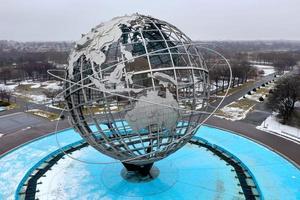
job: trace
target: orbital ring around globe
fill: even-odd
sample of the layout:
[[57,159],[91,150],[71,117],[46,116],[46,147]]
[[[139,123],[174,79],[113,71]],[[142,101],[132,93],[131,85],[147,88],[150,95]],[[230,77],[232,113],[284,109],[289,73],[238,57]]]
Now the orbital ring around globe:
[[[56,77],[64,81],[64,95],[69,121],[73,127],[88,144],[98,151],[112,158],[120,161],[129,170],[137,170],[150,169],[154,162],[161,160],[183,147],[193,136],[195,132],[219,107],[225,97],[221,100],[215,109],[211,109],[210,100],[211,83],[210,82],[207,61],[210,63],[216,61],[212,56],[206,60],[191,39],[176,27],[162,20],[136,13],[114,18],[95,27],[77,41],[69,56],[69,60],[64,79]],[[230,75],[230,81],[225,95],[227,95],[231,80],[231,71],[229,62],[220,53],[205,47],[201,47],[222,58],[217,60],[217,64],[223,59],[229,67]]]
[[[208,120],[218,109],[228,94],[232,80],[232,71],[230,63],[228,61],[222,54],[215,50],[210,48],[201,46],[197,46],[197,48],[200,48],[211,52],[219,56],[225,61],[229,71],[229,82],[224,94],[221,99],[217,106],[213,109],[213,111],[209,113],[201,111],[185,109],[186,108],[176,108],[176,109],[188,112],[196,113],[201,114],[207,114],[208,116],[194,128],[189,132],[191,133],[196,130]],[[68,157],[79,162],[80,162],[88,164],[112,164],[116,163],[132,161],[141,157],[145,156],[146,154],[132,158],[124,160],[120,160],[114,159],[116,161],[106,162],[99,162],[87,161],[76,158],[70,155],[64,151],[59,141],[58,134],[58,129],[59,121],[58,121],[55,128],[56,142],[61,152]],[[124,96],[122,95],[106,91],[102,91],[101,89],[97,88],[92,88],[86,85],[83,85],[83,87],[91,89],[96,90],[114,95],[119,96],[138,101],[143,101],[150,104],[157,105],[157,103],[140,99],[137,99],[133,97]],[[48,74],[60,80],[70,82],[74,84],[79,84],[81,83],[76,83],[66,79],[54,74],[53,72],[65,72],[65,70],[50,69],[49,71],[48,69]],[[186,134],[186,135],[176,141],[176,140],[169,144],[170,147],[173,143],[178,142],[188,136],[190,134]],[[57,97],[63,95],[65,91],[69,89],[70,88],[66,88],[61,92],[56,96]],[[65,105],[59,116],[59,118],[62,116],[63,112],[67,110]],[[167,107],[171,107],[169,105],[161,104],[159,104],[159,106]],[[140,57],[145,56],[145,53],[144,55],[140,55]],[[193,44],[197,44],[197,42],[193,42]],[[161,51],[164,49],[159,49],[161,50],[157,50],[157,51]],[[179,46],[183,46],[184,44],[182,45],[177,45]],[[173,47],[176,48],[177,46]],[[215,67],[214,65],[212,68]]]

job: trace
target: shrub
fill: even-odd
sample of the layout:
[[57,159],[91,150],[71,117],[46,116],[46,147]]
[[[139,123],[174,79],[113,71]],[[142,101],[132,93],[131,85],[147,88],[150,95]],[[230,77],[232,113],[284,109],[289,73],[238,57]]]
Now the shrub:
[[260,85],[263,87],[265,87],[265,84]]
[[264,101],[264,97],[263,99],[262,95],[259,99],[259,101]]
[[251,95],[251,91],[247,91],[249,92],[246,94]]
[[272,94],[273,92],[272,88],[271,90],[270,88],[269,93]]
[[256,88],[252,88],[254,89],[252,91],[256,92],[257,91]]
[[0,106],[5,106],[3,107],[8,106],[10,105],[10,103],[2,101],[0,101]]

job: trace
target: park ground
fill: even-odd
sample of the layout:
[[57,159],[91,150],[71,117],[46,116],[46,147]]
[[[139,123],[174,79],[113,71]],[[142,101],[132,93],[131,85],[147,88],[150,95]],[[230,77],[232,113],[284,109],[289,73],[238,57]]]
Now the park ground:
[[[269,90],[273,88],[276,81],[279,77],[270,72],[256,80],[250,80],[243,84],[229,90],[229,94],[224,100],[219,109],[212,118],[208,120],[207,124],[234,131],[268,146],[273,149],[286,156],[299,165],[300,165],[300,157],[296,155],[300,152],[299,127],[294,127],[287,125],[280,125],[276,118],[274,113],[266,107],[265,103],[268,96]],[[59,116],[62,111],[62,106],[60,104],[52,105],[52,100],[45,95],[44,91],[50,88],[60,89],[62,84],[56,81],[38,82],[27,81],[17,85],[11,84],[7,86],[16,91],[11,99],[11,106],[0,112],[0,155],[19,145],[35,138],[55,131],[55,128],[58,122],[58,130],[70,127],[68,119],[60,119]],[[211,105],[216,106],[220,103],[220,99],[216,99]],[[297,103],[296,109],[300,114],[300,110]],[[219,97],[225,93],[218,93]],[[295,115],[295,120],[299,117]]]

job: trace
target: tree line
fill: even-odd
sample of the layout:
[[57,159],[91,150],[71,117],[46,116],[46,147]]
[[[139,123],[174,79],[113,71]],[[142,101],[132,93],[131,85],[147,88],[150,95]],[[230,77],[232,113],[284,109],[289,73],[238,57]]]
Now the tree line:
[[16,82],[20,82],[26,80],[31,80],[36,81],[34,80],[44,81],[48,80],[52,77],[47,73],[47,70],[52,69],[54,69],[56,66],[52,63],[38,61],[38,62],[26,61],[28,62],[26,62],[20,64],[7,67],[4,67],[0,68],[0,82],[2,82],[6,85],[8,80],[13,80]]
[[[244,60],[236,59],[231,59],[230,62],[232,73],[232,82],[230,86],[231,87],[233,88],[248,81],[249,78],[255,78],[257,75],[257,69],[251,65],[248,61]],[[227,88],[230,80],[230,72],[227,65],[226,64],[221,62],[222,63],[217,63],[212,65],[209,69],[209,73],[210,79],[213,84],[216,87],[215,92],[216,94],[220,91],[224,92]]]
[[296,51],[295,52],[291,51],[289,52],[266,52],[256,53],[255,58],[256,62],[257,61],[268,63],[272,63],[275,68],[278,72],[282,72],[286,70],[292,70],[293,68],[297,63],[300,59],[300,52]]

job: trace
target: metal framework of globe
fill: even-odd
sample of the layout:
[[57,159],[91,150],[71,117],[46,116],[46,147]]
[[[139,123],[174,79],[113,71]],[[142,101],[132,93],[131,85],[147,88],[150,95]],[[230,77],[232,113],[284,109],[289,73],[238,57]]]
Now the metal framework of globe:
[[142,166],[160,160],[174,152],[187,143],[194,134],[194,130],[203,117],[198,111],[202,111],[206,109],[209,96],[209,89],[208,70],[200,52],[188,37],[176,27],[164,21],[138,14],[129,16],[117,17],[94,28],[77,42],[70,55],[65,84],[65,97],[72,125],[89,144],[99,151],[126,164]]

